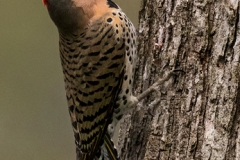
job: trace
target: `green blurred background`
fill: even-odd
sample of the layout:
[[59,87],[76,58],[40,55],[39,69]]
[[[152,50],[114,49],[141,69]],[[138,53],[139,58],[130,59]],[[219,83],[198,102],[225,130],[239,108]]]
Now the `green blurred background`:
[[[0,5],[0,102],[0,160],[75,160],[75,149],[72,129],[70,124],[70,120],[68,112],[64,89],[63,78],[58,50],[58,35],[55,27],[49,17],[46,9],[43,5],[41,0],[36,1],[26,0],[18,0],[13,1],[1,0]],[[140,6],[140,0],[115,0],[134,23],[136,27],[138,20],[138,13]]]

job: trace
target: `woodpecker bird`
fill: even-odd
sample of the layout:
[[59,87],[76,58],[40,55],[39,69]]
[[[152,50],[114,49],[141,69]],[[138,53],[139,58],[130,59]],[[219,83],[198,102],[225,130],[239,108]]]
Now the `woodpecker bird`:
[[137,98],[132,95],[132,88],[135,64],[137,56],[136,53],[136,34],[135,29],[132,23],[122,11],[120,7],[111,0],[43,0],[44,5],[47,7],[50,17],[58,28],[59,36],[59,43],[61,62],[63,70],[64,76],[66,95],[76,143],[78,156],[80,159],[87,160],[97,159],[101,156],[106,159],[103,155],[103,148],[107,149],[108,155],[111,159],[117,159],[115,151],[109,139],[109,135],[112,135],[117,121],[121,119],[122,115],[137,103]]

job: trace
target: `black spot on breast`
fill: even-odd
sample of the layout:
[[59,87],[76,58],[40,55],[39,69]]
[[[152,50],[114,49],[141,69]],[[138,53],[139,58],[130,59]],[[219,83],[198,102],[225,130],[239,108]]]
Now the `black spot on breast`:
[[132,61],[132,57],[130,55],[129,59],[130,63]]
[[126,89],[125,93],[128,94],[129,93],[129,89]]
[[124,80],[127,80],[128,76],[126,74],[124,77]]
[[131,78],[129,81],[129,84],[133,83],[132,82]]
[[112,22],[112,18],[108,18],[107,21],[107,22],[111,23],[109,22]]

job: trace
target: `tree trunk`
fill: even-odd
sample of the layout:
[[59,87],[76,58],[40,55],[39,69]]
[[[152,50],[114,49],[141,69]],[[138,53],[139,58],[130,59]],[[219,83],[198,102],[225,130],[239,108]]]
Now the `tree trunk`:
[[183,70],[185,72],[178,72],[173,76],[169,80],[159,87],[159,92],[154,92],[138,104],[137,108],[122,121],[118,146],[122,160],[156,160],[179,159],[183,160],[194,159],[218,159],[216,160],[225,159],[230,160],[235,159],[240,160],[240,79],[239,75],[240,69],[239,63],[240,49],[240,38],[239,9],[240,3],[236,0],[224,0],[220,1],[206,0],[143,0],[140,16],[138,50],[139,59],[135,79],[135,95],[139,94],[160,78],[173,69]]

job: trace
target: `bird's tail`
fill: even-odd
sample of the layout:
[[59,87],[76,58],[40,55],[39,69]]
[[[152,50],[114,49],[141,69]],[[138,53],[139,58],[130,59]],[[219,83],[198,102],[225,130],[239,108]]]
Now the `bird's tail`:
[[[95,158],[93,159],[96,160],[119,160],[117,149],[115,147],[113,142],[110,137],[108,133],[106,133],[104,137],[104,141],[99,150],[96,154]],[[76,148],[77,158],[75,159],[80,160],[90,160],[90,159],[82,157],[83,155],[78,147]],[[92,158],[91,160],[93,160]]]
[[101,155],[99,159],[97,160],[119,160],[118,155],[118,153],[115,147],[113,142],[110,137],[108,133],[106,133],[104,137],[104,142],[102,146],[101,147]]

